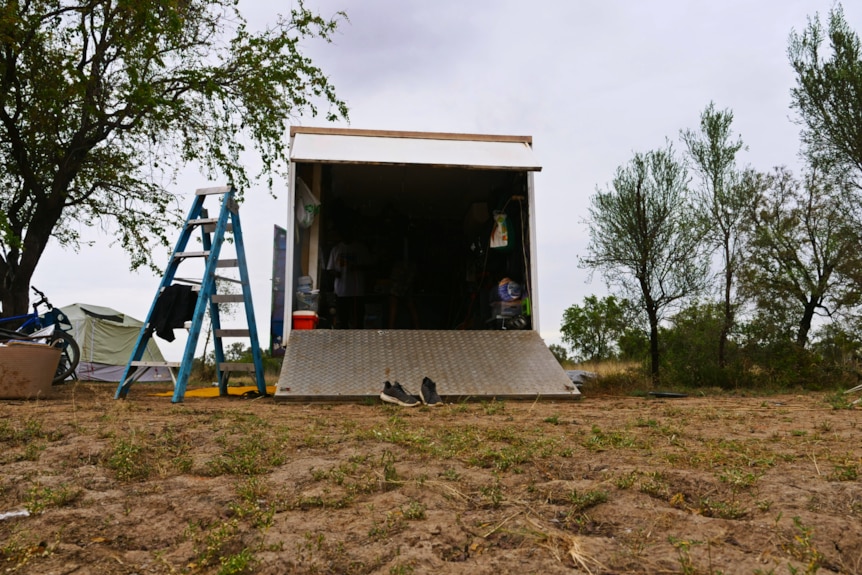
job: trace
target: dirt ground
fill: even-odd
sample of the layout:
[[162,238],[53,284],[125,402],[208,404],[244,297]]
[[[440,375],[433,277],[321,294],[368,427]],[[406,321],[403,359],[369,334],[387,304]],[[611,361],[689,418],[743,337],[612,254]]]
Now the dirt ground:
[[563,402],[472,401],[435,408],[401,408],[380,404],[286,404],[267,398],[187,398],[181,405],[149,394],[165,389],[137,383],[126,400],[114,401],[112,384],[58,385],[53,399],[0,402],[0,572],[34,574],[262,573],[500,574],[505,573],[862,573],[862,428],[859,408],[851,408],[839,393],[751,397],[645,398],[592,395],[587,388],[582,399]]

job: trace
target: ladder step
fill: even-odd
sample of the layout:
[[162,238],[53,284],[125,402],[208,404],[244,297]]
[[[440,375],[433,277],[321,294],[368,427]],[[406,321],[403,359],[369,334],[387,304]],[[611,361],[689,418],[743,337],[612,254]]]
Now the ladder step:
[[[190,284],[191,290],[194,292],[200,292],[201,288],[201,281],[199,280],[187,278],[181,278],[175,277],[174,280],[175,283]],[[166,289],[161,287],[160,292],[162,292]]]
[[[215,231],[218,220],[217,218],[201,218],[199,219],[189,220],[187,223],[188,226],[202,226],[204,231],[208,233],[212,233]],[[231,222],[227,222],[226,231],[231,232],[233,231]]]
[[220,186],[218,187],[202,188],[195,190],[195,195],[199,196],[201,195],[224,194],[230,191],[233,188],[230,186]]
[[[216,224],[207,224],[203,226],[203,230],[207,233],[214,233],[216,228]],[[226,226],[226,232],[233,232],[233,227],[231,222],[228,222]]]
[[241,279],[231,278],[223,276],[215,275],[215,279],[222,281],[227,282],[238,284],[242,284],[242,280]]
[[131,364],[132,366],[141,367],[166,367],[179,368],[181,364],[180,362],[164,362],[142,361],[132,361]]
[[[187,284],[191,284],[193,291],[200,291],[200,287],[202,284],[202,280],[193,278],[183,278],[175,277],[173,281]],[[216,280],[238,284],[243,284],[241,279],[232,278],[224,276],[214,275]]]
[[218,222],[217,218],[202,217],[197,219],[191,219],[187,221],[187,226],[198,226],[214,224]]
[[201,251],[199,252],[178,252],[174,254],[174,259],[180,259],[202,257],[208,257],[211,251]]
[[213,294],[211,297],[211,301],[215,303],[234,303],[245,302],[243,294]]
[[219,370],[223,372],[255,372],[255,368],[253,363],[219,363]]
[[250,334],[250,330],[246,329],[215,329],[214,332],[215,337],[248,337]]
[[225,260],[219,260],[216,264],[216,268],[229,268],[238,267],[238,259],[227,259]]

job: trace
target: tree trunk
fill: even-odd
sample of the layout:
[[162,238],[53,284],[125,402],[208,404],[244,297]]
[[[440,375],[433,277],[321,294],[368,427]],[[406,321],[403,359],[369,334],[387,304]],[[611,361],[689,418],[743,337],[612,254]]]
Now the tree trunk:
[[2,317],[9,317],[29,313],[30,297],[30,281],[35,270],[35,262],[38,261],[38,256],[32,264],[24,265],[25,261],[29,259],[26,255],[22,255],[19,262],[15,262],[11,265],[5,264],[6,269],[4,285],[1,290],[0,299],[2,303]]
[[724,369],[727,363],[726,354],[726,350],[729,334],[733,324],[733,311],[730,299],[730,283],[725,284],[725,298],[723,304],[723,317],[721,329],[719,336],[718,349],[718,365],[720,369]]
[[817,306],[817,301],[813,296],[808,299],[805,305],[802,317],[799,323],[799,327],[796,340],[797,345],[801,348],[805,348],[807,341],[807,336],[811,328],[811,324],[815,310]]
[[4,279],[2,288],[0,288],[0,305],[2,305],[2,310],[0,310],[0,317],[9,317],[28,313],[29,309],[29,281],[32,273],[24,279],[20,273],[15,273],[5,261],[0,266],[0,274]]
[[[7,317],[26,314],[29,310],[30,281],[54,229],[61,216],[63,207],[62,194],[55,193],[37,206],[36,211],[29,223],[20,248],[9,250],[7,257],[0,265],[0,301],[3,305],[2,317]],[[21,234],[22,230],[13,230],[13,233]]]
[[658,317],[655,309],[649,308],[648,315],[650,327],[650,359],[651,377],[653,385],[657,384],[659,379],[659,347],[658,324]]
[[733,280],[733,270],[730,261],[730,254],[725,246],[725,273],[723,311],[724,312],[718,347],[718,365],[720,369],[724,369],[727,363],[726,356],[726,350],[728,337],[734,321],[732,304],[731,300]]

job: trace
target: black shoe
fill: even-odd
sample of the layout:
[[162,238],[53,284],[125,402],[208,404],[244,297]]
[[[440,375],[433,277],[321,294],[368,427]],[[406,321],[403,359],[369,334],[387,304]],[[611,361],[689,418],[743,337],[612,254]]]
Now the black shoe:
[[420,404],[419,400],[405,391],[399,382],[396,381],[393,385],[388,380],[384,384],[384,388],[380,395],[382,401],[406,407],[412,407]]
[[443,402],[436,390],[436,383],[427,377],[424,377],[420,390],[420,397],[423,403],[428,406],[442,406]]

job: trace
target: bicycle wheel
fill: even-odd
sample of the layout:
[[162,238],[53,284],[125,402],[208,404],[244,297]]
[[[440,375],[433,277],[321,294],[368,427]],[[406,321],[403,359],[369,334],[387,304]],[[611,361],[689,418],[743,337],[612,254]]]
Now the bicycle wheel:
[[55,341],[59,339],[63,340],[61,358],[55,376],[52,380],[53,384],[60,384],[76,370],[80,359],[80,350],[79,346],[72,336],[62,331],[55,331],[52,337]]

